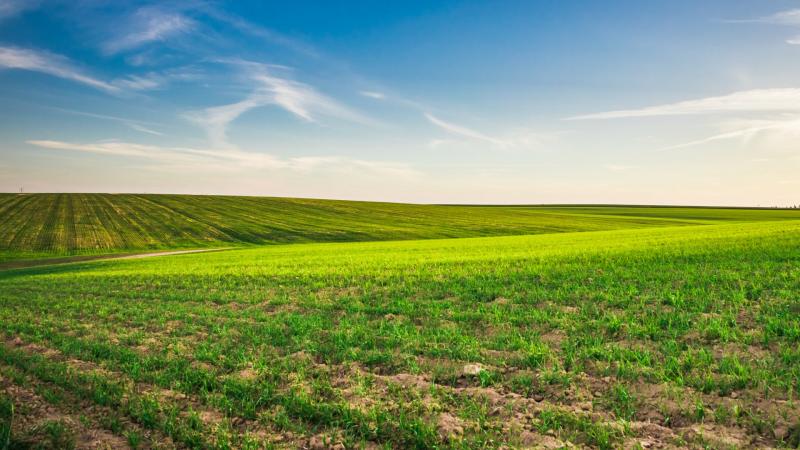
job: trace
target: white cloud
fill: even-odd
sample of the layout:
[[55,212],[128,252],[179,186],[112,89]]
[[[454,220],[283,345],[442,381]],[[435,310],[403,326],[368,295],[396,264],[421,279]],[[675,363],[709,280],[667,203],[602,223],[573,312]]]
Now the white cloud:
[[419,173],[408,165],[403,163],[363,160],[340,156],[315,156],[280,158],[267,154],[241,151],[236,149],[221,151],[180,147],[164,147],[119,141],[105,141],[85,144],[51,140],[30,140],[25,143],[41,148],[99,154],[109,156],[138,158],[156,163],[160,166],[169,165],[180,171],[201,170],[211,170],[282,169],[300,172],[321,171],[345,173],[362,173],[398,177],[415,177]]
[[363,96],[375,99],[382,100],[386,98],[385,94],[381,93],[382,92],[370,91],[362,91],[359,93]]
[[109,92],[118,92],[119,88],[111,84],[88,75],[73,66],[69,60],[62,56],[40,51],[10,47],[0,47],[0,68],[27,70],[43,73],[83,84]]
[[192,31],[196,25],[195,21],[181,13],[172,11],[168,11],[155,7],[143,7],[136,11],[130,18],[129,22],[114,28],[115,37],[103,44],[103,50],[110,55],[138,48],[150,42],[163,41],[178,35]]
[[800,111],[800,88],[775,88],[773,89],[762,89],[736,92],[728,95],[698,99],[636,109],[611,111],[577,116],[568,118],[568,120],[606,119],[683,115],[727,113],[734,112],[761,112]]
[[[729,23],[753,23],[768,24],[795,27],[800,27],[800,9],[793,9],[791,10],[783,11],[771,15],[753,19],[735,20],[728,20]],[[800,35],[786,40],[786,43],[793,45],[800,45]]]
[[114,85],[123,88],[131,90],[151,90],[160,88],[164,84],[164,80],[160,77],[154,74],[142,75],[144,76],[136,75],[129,76],[114,81]]
[[288,78],[274,75],[267,65],[245,62],[233,62],[241,67],[245,68],[249,79],[254,85],[254,91],[243,100],[230,104],[212,107],[186,114],[187,118],[205,128],[210,140],[215,146],[231,148],[227,140],[227,128],[230,123],[249,110],[269,105],[275,105],[285,110],[298,118],[308,122],[316,122],[319,116],[327,116],[368,125],[377,124],[373,120],[365,117],[319,92],[311,86]]
[[753,22],[774,24],[794,26],[800,26],[800,9],[789,10],[783,11],[767,16],[755,19],[734,21],[732,22]]
[[428,121],[447,132],[456,135],[468,138],[469,139],[483,141],[499,146],[504,147],[510,144],[506,141],[488,136],[477,131],[455,124],[444,121],[436,117],[430,113],[424,113],[424,115]]
[[188,119],[202,126],[206,131],[206,133],[212,145],[223,148],[231,148],[232,146],[227,141],[227,129],[228,125],[242,114],[254,108],[266,105],[268,103],[259,94],[255,94],[239,102],[231,104],[207,108],[201,111],[191,112],[185,115]]
[[698,146],[717,141],[738,140],[746,144],[760,136],[772,138],[770,147],[776,150],[786,146],[792,146],[800,137],[800,118],[791,117],[789,118],[750,120],[741,120],[731,121],[723,126],[728,130],[704,138],[662,148],[657,151],[674,150]]
[[163,136],[164,134],[160,132],[147,127],[138,123],[134,122],[125,122],[126,125],[132,129],[141,132],[158,136]]
[[172,82],[179,81],[196,81],[203,77],[203,74],[194,68],[189,66],[178,67],[159,72],[150,72],[142,74],[130,75],[113,80],[112,84],[122,89],[130,91],[143,91],[161,89]]

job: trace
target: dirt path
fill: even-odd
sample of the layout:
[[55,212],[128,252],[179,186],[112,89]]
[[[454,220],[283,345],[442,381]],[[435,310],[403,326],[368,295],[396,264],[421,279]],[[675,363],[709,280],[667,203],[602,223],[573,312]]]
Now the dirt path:
[[228,250],[234,247],[228,247],[224,248],[200,249],[189,250],[185,250],[167,251],[157,252],[138,254],[119,256],[110,256],[99,258],[97,260],[108,259],[136,259],[160,256],[167,256],[174,255],[198,253],[219,251]]
[[0,262],[0,271],[5,270],[18,269],[66,264],[95,261],[110,260],[138,259],[145,258],[163,256],[222,251],[232,249],[237,247],[226,247],[222,248],[197,249],[185,250],[177,250],[132,254],[83,255],[59,258],[51,258],[35,260],[13,261],[4,264]]

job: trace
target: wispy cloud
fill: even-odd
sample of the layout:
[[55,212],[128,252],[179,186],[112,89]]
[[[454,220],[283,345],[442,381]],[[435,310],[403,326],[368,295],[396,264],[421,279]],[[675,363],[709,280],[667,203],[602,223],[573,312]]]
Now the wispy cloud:
[[385,94],[381,93],[382,92],[370,91],[362,91],[359,93],[363,96],[375,99],[382,100],[386,98]]
[[189,165],[218,163],[223,161],[245,163],[249,164],[253,167],[274,167],[278,168],[286,166],[279,160],[269,155],[263,154],[249,154],[242,152],[219,152],[208,150],[180,147],[165,147],[118,141],[105,141],[86,144],[52,140],[30,140],[25,143],[42,148],[100,154],[121,157],[132,157],[154,161],[159,163]]
[[156,124],[150,122],[142,121],[125,118],[111,115],[91,113],[87,112],[60,108],[52,107],[47,107],[50,109],[69,114],[76,115],[121,123],[134,130],[153,135],[163,136],[164,134],[151,128]]
[[215,20],[226,24],[250,36],[262,39],[268,42],[291,50],[306,57],[317,58],[321,56],[319,52],[311,46],[300,41],[273,30],[260,25],[255,24],[235,15],[226,12],[209,4],[196,5],[209,17]]
[[353,172],[399,177],[413,177],[420,174],[410,166],[402,163],[356,159],[340,156],[311,156],[287,158],[280,158],[267,154],[241,151],[237,150],[221,151],[180,147],[165,147],[118,141],[105,141],[93,143],[75,143],[52,140],[30,140],[25,142],[40,148],[99,154],[108,156],[138,158],[162,165],[173,165],[182,170],[207,169],[216,171],[230,169],[278,169],[305,172],[318,171]]
[[188,113],[186,117],[204,127],[212,143],[221,147],[232,147],[227,141],[227,128],[230,123],[249,110],[269,105],[277,106],[306,122],[316,122],[319,116],[326,116],[368,125],[375,125],[377,122],[360,114],[319,92],[311,86],[286,77],[276,75],[267,65],[249,62],[237,61],[235,64],[244,68],[253,87],[253,92],[243,100],[230,104],[212,107]]
[[184,67],[178,67],[159,72],[152,72],[130,75],[113,80],[112,84],[122,89],[130,91],[144,91],[162,89],[172,82],[177,81],[196,81],[202,77],[202,74],[189,66]]
[[103,44],[103,50],[110,55],[138,48],[148,43],[162,41],[192,31],[196,25],[195,21],[181,12],[165,10],[159,7],[142,7],[131,15],[127,22],[120,26],[114,28],[115,36]]
[[492,137],[466,127],[448,122],[440,119],[430,113],[424,113],[425,118],[434,125],[449,133],[470,139],[486,142],[499,146],[504,147],[508,145],[508,142],[503,140]]
[[643,117],[685,115],[742,112],[763,112],[800,111],[800,88],[776,88],[774,89],[765,89],[742,91],[722,96],[712,97],[653,106],[637,109],[609,111],[571,117],[566,120],[611,119]]
[[127,122],[126,125],[132,129],[141,132],[158,136],[163,136],[164,134],[158,131],[157,131],[135,122]]
[[[793,9],[791,10],[782,11],[771,15],[750,19],[745,19],[727,20],[724,22],[733,23],[755,23],[777,25],[793,27],[800,27],[800,9]],[[800,36],[787,39],[786,43],[793,45],[800,45]]]
[[0,47],[0,68],[27,70],[43,73],[76,82],[109,92],[119,92],[118,87],[87,74],[77,68],[65,57],[47,52],[28,49],[9,47]]
[[18,15],[27,10],[32,10],[38,8],[41,2],[40,0],[0,0],[0,20]]
[[163,86],[164,80],[160,77],[151,74],[142,76],[136,75],[128,76],[114,81],[114,85],[123,88],[133,90],[148,90],[157,89]]
[[724,131],[704,138],[669,146],[657,150],[664,151],[675,150],[693,147],[717,141],[738,140],[746,144],[761,135],[771,135],[777,137],[779,142],[774,142],[776,148],[782,143],[796,142],[800,135],[800,118],[794,117],[787,118],[750,120],[739,120],[730,122],[725,126],[730,131]]
[[760,23],[784,25],[795,26],[800,26],[800,9],[793,9],[782,11],[769,15],[756,18],[727,20],[725,22],[736,23]]
[[259,94],[254,94],[249,97],[241,101],[231,104],[207,108],[201,111],[190,112],[186,114],[186,118],[204,128],[209,140],[213,146],[224,148],[231,148],[232,146],[227,139],[227,129],[229,124],[243,114],[251,109],[266,105],[267,103]]

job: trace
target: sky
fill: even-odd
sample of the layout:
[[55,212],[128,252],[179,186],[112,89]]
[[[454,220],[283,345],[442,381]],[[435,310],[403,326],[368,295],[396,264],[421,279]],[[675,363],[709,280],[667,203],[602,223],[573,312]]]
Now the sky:
[[607,203],[775,206],[800,205],[800,0],[642,0],[404,1],[295,1],[291,2],[183,0],[148,2],[81,0],[0,0],[0,192],[116,192],[258,195],[433,203]]

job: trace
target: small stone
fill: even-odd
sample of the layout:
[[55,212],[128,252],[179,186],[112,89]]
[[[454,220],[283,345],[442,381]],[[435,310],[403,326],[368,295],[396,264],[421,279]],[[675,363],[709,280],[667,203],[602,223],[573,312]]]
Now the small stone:
[[469,375],[473,376],[478,375],[483,371],[485,370],[481,364],[468,364],[463,367],[463,371],[464,375]]
[[537,402],[541,402],[544,400],[544,396],[540,394],[534,394],[533,399]]

